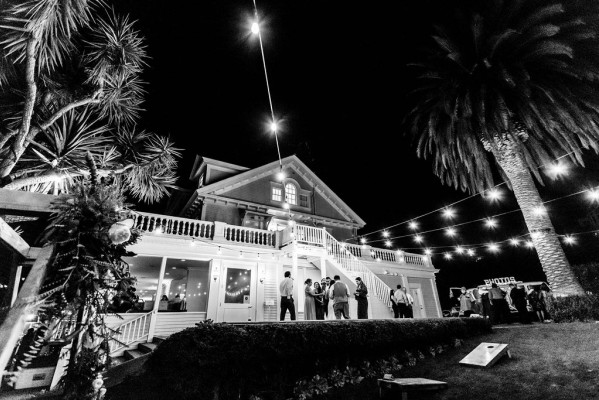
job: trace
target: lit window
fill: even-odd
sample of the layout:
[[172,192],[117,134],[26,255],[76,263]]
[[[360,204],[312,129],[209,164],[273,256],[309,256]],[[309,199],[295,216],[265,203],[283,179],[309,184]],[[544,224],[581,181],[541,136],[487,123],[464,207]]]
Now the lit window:
[[272,200],[275,201],[282,201],[282,189],[280,188],[273,188],[272,191]]
[[296,192],[296,188],[293,184],[289,183],[288,182],[285,186],[285,196],[286,202],[293,205],[297,205]]

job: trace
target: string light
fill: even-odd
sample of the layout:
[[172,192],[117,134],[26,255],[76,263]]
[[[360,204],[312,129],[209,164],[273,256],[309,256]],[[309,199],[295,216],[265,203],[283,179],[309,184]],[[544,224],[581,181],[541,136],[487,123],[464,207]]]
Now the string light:
[[422,242],[423,241],[423,237],[421,235],[418,235],[414,236],[414,241],[418,243]]
[[283,181],[286,177],[285,173],[282,171],[281,171],[277,173],[277,178],[279,181]]
[[498,245],[494,243],[490,243],[488,246],[489,251],[495,253],[499,252],[499,245]]
[[432,250],[427,248],[427,249],[424,250],[424,253],[428,256],[432,255]]
[[418,227],[418,223],[414,221],[410,221],[412,222],[409,222],[409,228],[413,230],[416,230]]
[[448,207],[443,210],[443,215],[444,217],[450,219],[448,218],[453,218],[455,214],[455,211],[451,208]]
[[558,162],[558,163],[551,165],[548,169],[549,174],[553,176],[555,180],[556,177],[557,178],[562,175],[567,175],[568,169],[568,168],[565,164]]
[[444,253],[444,258],[448,260],[451,260],[453,258],[451,254],[449,253]]
[[458,254],[463,254],[464,252],[464,248],[461,246],[456,246],[455,251]]
[[518,239],[513,238],[511,239],[510,240],[510,244],[513,246],[519,246],[519,242],[520,243]]
[[392,246],[392,242],[390,240],[386,240],[388,241],[385,241],[385,245],[386,247],[390,247]]
[[387,231],[383,231],[382,236],[383,234],[383,237],[387,238],[389,236],[389,232]]
[[475,256],[475,253],[473,249],[468,249],[467,252],[468,255],[472,257]]
[[564,242],[569,245],[572,245],[576,243],[576,241],[574,237],[568,235],[564,237]]
[[595,189],[592,189],[588,191],[588,196],[587,194],[588,199],[595,202],[599,201],[599,190]]
[[541,215],[545,214],[546,210],[543,206],[539,206],[532,209],[533,213],[533,214],[537,216],[541,216]]
[[488,218],[485,222],[485,225],[489,228],[495,228],[497,224],[497,222],[496,220],[492,218]]
[[449,236],[454,236],[456,233],[456,229],[451,227],[447,228],[445,233]]
[[526,241],[525,243],[526,247],[530,248],[534,248],[534,243],[531,241]]
[[501,199],[502,195],[501,193],[498,189],[494,188],[487,191],[487,198],[492,201],[496,201]]
[[254,21],[251,26],[251,32],[254,34],[259,34],[260,32],[259,23]]
[[366,243],[366,239],[365,238],[361,238],[360,241],[363,245],[364,244]]

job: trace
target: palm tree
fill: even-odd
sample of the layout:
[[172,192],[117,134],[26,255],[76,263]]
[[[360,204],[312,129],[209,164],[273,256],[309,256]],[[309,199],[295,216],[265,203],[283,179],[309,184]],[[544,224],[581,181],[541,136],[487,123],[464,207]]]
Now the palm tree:
[[84,163],[86,151],[91,151],[104,174],[120,177],[134,195],[145,201],[157,201],[175,181],[175,160],[179,155],[170,140],[150,133],[138,132],[134,129],[145,91],[139,77],[145,64],[146,53],[142,38],[127,17],[116,15],[103,0],[38,0],[16,1],[0,0],[0,184],[6,188],[48,191],[65,190],[72,179],[89,174]]
[[582,155],[583,149],[599,150],[599,44],[596,27],[598,8],[592,1],[576,0],[563,4],[541,0],[486,0],[461,2],[455,14],[442,26],[438,26],[421,59],[413,65],[418,72],[416,88],[412,93],[413,109],[407,114],[406,121],[409,131],[417,143],[418,156],[432,155],[434,171],[444,183],[464,190],[481,191],[493,185],[493,159],[498,166],[502,177],[510,184],[520,207],[547,279],[558,296],[584,293],[572,271],[535,185],[535,179],[543,183],[538,168],[565,154],[574,163],[583,165]]

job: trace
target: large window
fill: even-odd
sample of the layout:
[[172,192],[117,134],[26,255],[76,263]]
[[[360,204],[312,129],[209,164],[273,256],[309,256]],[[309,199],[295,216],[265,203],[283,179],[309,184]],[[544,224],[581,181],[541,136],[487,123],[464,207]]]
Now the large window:
[[285,184],[285,196],[286,202],[292,205],[297,205],[297,195],[296,193],[297,191],[296,186],[290,183]]
[[282,201],[282,189],[280,188],[272,188],[272,200],[275,201]]

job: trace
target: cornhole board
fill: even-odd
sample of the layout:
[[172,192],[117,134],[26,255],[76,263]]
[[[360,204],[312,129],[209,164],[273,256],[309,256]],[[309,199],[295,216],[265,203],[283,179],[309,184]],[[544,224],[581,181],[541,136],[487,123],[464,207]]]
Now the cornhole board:
[[447,383],[445,382],[421,378],[396,378],[394,379],[378,379],[379,392],[379,396],[382,400],[388,398],[395,393],[401,393],[401,400],[407,400],[408,392],[433,391],[447,388]]
[[500,358],[507,354],[510,359],[511,355],[508,348],[508,344],[494,343],[487,343],[483,342],[478,346],[459,362],[459,364],[476,367],[488,368],[495,364]]

